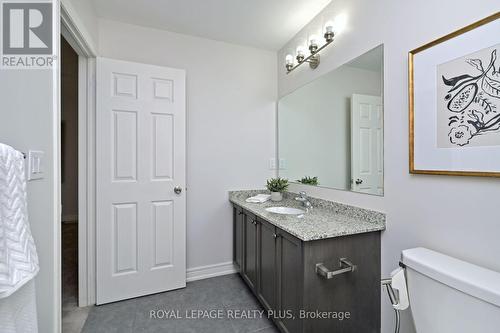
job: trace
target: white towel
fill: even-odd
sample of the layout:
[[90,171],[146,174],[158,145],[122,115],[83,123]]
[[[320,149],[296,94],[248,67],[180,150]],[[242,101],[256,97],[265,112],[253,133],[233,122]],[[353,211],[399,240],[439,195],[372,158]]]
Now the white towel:
[[246,202],[253,203],[263,203],[267,201],[271,198],[271,195],[267,194],[258,194],[258,195],[251,197],[247,198],[246,201]]
[[38,258],[28,219],[26,185],[23,155],[11,147],[0,143],[0,299],[7,297],[13,293],[36,275],[39,269]]
[[0,332],[5,333],[37,333],[38,331],[36,306],[35,289],[35,281],[32,279],[25,284],[9,297],[0,299]]

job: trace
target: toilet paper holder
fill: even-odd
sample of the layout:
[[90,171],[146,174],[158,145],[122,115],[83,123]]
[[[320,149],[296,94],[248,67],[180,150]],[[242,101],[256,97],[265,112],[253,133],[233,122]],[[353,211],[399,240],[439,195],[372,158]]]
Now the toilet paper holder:
[[353,272],[357,269],[357,266],[355,265],[346,258],[340,258],[339,261],[339,265],[341,268],[337,270],[332,271],[327,268],[323,263],[317,263],[315,266],[315,270],[317,274],[326,279],[330,279],[337,275],[346,273]]

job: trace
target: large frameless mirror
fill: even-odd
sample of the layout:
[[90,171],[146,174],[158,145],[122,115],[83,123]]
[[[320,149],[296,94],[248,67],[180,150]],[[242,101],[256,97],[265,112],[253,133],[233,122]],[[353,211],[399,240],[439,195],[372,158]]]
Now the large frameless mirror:
[[312,186],[319,186],[377,195],[383,195],[383,176],[384,172],[383,153],[383,45],[380,45],[280,99],[278,109],[279,155],[280,176],[288,179],[292,182],[297,182]]

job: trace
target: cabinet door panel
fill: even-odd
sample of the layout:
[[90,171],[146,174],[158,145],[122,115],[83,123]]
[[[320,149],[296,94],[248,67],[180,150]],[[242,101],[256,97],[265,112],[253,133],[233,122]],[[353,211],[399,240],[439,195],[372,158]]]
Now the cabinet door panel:
[[276,228],[269,223],[259,219],[259,225],[258,230],[259,236],[258,238],[260,242],[258,264],[259,283],[258,296],[259,299],[267,310],[271,309],[275,309],[276,297],[276,280],[277,276],[276,257],[276,252],[277,248],[276,243]]
[[243,232],[244,214],[243,210],[239,207],[234,206],[233,211],[233,218],[234,222],[233,225],[234,231],[233,238],[233,255],[234,259],[233,260],[237,270],[241,271],[243,264]]
[[257,273],[257,221],[254,215],[246,212],[244,216],[244,249],[243,276],[246,281],[253,290],[256,291]]
[[[307,242],[304,246],[304,261],[306,269],[304,275],[306,293],[303,306],[306,311],[341,311],[350,313],[350,320],[317,320],[313,319],[303,320],[304,332],[349,332],[380,333],[380,304],[381,295],[380,278],[381,274],[380,267],[380,232],[371,232],[317,241]],[[336,276],[328,281],[314,272],[315,263],[321,262],[331,270],[339,268],[339,258],[348,258],[353,264],[357,265],[357,271]]]
[[[302,267],[303,263],[302,256],[302,242],[296,238],[284,232],[280,231],[278,246],[278,308],[282,317],[278,324],[284,332],[294,333],[301,332],[301,320],[298,319],[299,311],[302,307],[302,298],[303,284]],[[295,318],[290,318],[285,315],[289,313],[293,314]]]

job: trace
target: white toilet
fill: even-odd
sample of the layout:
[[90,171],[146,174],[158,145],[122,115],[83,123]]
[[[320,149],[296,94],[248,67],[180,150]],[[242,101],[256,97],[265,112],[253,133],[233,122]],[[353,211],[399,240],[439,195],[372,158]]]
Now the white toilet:
[[[409,301],[417,333],[500,333],[500,273],[424,248],[415,248],[402,251],[402,262],[406,272],[406,283]],[[400,292],[400,296],[404,296],[404,291]]]

